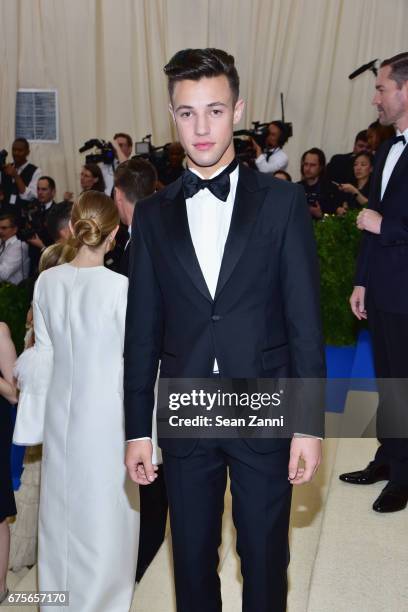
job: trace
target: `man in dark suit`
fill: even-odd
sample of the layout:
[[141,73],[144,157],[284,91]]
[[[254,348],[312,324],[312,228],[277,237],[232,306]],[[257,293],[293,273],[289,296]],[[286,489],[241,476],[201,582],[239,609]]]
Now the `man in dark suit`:
[[377,420],[377,432],[380,444],[374,459],[365,469],[340,475],[341,480],[354,484],[370,484],[383,480],[389,481],[372,506],[376,512],[391,512],[404,509],[408,501],[408,422],[407,398],[408,360],[408,216],[407,211],[408,187],[408,53],[403,53],[382,62],[376,82],[376,93],[372,103],[377,107],[381,125],[394,125],[398,136],[385,142],[377,152],[368,207],[360,213],[357,222],[358,228],[365,231],[357,266],[356,285],[350,299],[352,311],[358,319],[368,319],[372,335],[376,376],[380,379],[395,379],[391,381],[380,380]]
[[354,173],[354,161],[357,154],[363,151],[368,151],[370,147],[367,141],[367,130],[362,130],[356,135],[352,152],[344,154],[334,154],[327,165],[326,172],[326,176],[329,181],[334,181],[338,183],[353,183],[355,178]]
[[[128,238],[119,263],[119,272],[125,276],[129,276],[129,256],[131,240],[131,225],[134,212],[137,202],[153,194],[156,188],[157,176],[155,168],[149,161],[139,158],[134,158],[121,163],[115,171],[114,182],[114,196],[122,224],[129,230]],[[158,465],[157,478],[151,487],[140,487],[140,524],[139,547],[136,575],[136,581],[139,582],[164,540],[168,507],[162,465]]]
[[[154,385],[160,359],[162,378],[224,378],[323,377],[325,373],[318,293],[318,265],[311,223],[302,188],[236,164],[233,142],[233,126],[241,120],[244,104],[239,97],[239,80],[233,57],[218,49],[190,49],[178,52],[164,68],[169,80],[170,110],[187,157],[188,168],[181,178],[136,207],[132,228],[132,243],[125,345],[125,418],[128,443],[126,462],[132,480],[144,486],[154,481],[156,476],[152,461],[151,429]],[[286,609],[289,519],[292,485],[309,481],[320,463],[322,442],[312,434],[321,435],[321,431],[300,431],[311,436],[295,436],[290,439],[253,438],[217,439],[161,439],[171,522],[177,605],[178,612],[220,612],[222,604],[217,569],[227,471],[230,475],[234,518],[243,579],[243,611],[248,612],[282,612]]]

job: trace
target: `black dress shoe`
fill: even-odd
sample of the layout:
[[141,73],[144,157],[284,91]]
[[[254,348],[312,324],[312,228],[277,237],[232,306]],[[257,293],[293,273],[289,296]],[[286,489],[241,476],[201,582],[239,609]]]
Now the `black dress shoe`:
[[384,480],[389,480],[390,476],[390,470],[388,465],[377,465],[371,461],[365,469],[339,475],[339,479],[345,482],[352,484],[368,485]]
[[377,512],[384,513],[394,512],[402,510],[407,506],[408,500],[408,486],[398,485],[390,482],[383,490],[379,496],[375,501],[372,508]]

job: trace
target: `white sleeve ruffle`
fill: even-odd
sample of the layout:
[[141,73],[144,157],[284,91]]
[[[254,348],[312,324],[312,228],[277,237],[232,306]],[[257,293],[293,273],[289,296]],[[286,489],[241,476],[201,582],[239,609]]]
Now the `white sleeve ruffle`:
[[13,439],[14,444],[25,445],[33,445],[42,443],[47,392],[52,374],[53,362],[53,349],[43,350],[33,346],[22,353],[15,364],[14,373],[20,393],[17,411],[17,415]]

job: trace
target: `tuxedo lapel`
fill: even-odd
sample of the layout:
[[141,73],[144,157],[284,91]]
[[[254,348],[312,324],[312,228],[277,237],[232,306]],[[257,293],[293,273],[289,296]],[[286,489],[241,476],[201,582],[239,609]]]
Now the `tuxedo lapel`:
[[163,202],[161,207],[164,224],[167,230],[169,240],[173,248],[180,263],[183,267],[196,287],[203,295],[207,300],[213,301],[203,275],[196,255],[189,228],[185,199],[184,198],[181,179],[178,179],[167,191],[166,198]]
[[386,196],[393,188],[395,186],[402,185],[400,180],[402,175],[407,172],[408,168],[408,146],[405,147],[398,160],[389,179],[387,186],[384,193],[383,200]]
[[220,271],[215,296],[215,301],[230,277],[244,250],[256,219],[260,207],[265,197],[265,191],[259,188],[256,179],[256,174],[248,170],[245,166],[241,165],[239,169],[239,176],[230,228],[225,247]]
[[391,143],[387,143],[387,146],[381,148],[377,153],[380,159],[376,159],[375,170],[373,177],[373,183],[371,191],[373,198],[372,207],[377,209],[380,205],[381,197],[382,175],[386,159],[388,155],[390,149],[392,145]]

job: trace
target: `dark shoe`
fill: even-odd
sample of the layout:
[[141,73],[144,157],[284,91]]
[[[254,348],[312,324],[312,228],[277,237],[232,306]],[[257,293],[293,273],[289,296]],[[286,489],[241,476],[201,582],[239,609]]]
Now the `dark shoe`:
[[385,513],[394,512],[402,510],[407,506],[408,500],[408,486],[403,486],[391,483],[388,483],[374,503],[373,508],[376,512]]
[[368,485],[384,480],[389,480],[390,474],[389,466],[385,465],[377,465],[371,461],[365,469],[348,473],[340,474],[339,479],[345,482],[352,484]]
[[9,590],[7,588],[6,591],[2,592],[0,592],[0,604],[7,599],[7,598],[9,594]]

